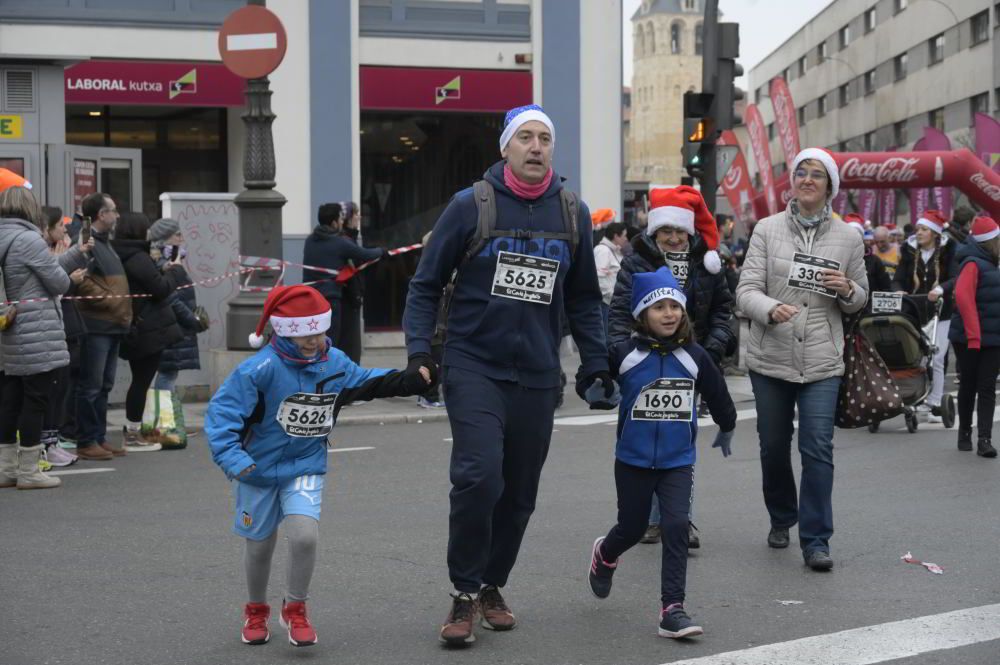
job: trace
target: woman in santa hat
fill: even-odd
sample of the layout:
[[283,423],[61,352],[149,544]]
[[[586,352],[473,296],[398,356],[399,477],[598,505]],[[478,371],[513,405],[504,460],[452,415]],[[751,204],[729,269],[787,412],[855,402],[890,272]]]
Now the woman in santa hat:
[[949,337],[955,348],[961,376],[958,397],[959,428],[958,433],[958,450],[972,451],[972,415],[978,397],[977,455],[987,458],[996,458],[997,452],[991,443],[996,397],[995,391],[997,378],[1000,371],[1000,268],[1000,228],[992,218],[980,216],[974,219],[968,236],[956,251],[956,261],[960,266],[955,289],[956,305],[952,316]]
[[[733,297],[721,268],[718,228],[699,191],[689,186],[680,186],[675,188],[656,188],[650,191],[650,209],[645,232],[635,236],[631,242],[634,252],[622,260],[611,304],[608,331],[608,345],[628,340],[634,329],[631,305],[634,275],[653,271],[668,266],[685,295],[687,315],[693,325],[695,338],[718,366],[735,340],[735,333],[732,325]],[[660,535],[658,507],[654,501],[651,512],[649,528],[642,542],[657,543]],[[701,545],[692,524],[689,535],[692,549]]]
[[[236,503],[234,533],[246,539],[245,566],[249,600],[244,609],[242,642],[261,645],[269,640],[267,586],[279,522],[283,524],[289,544],[288,588],[281,607],[280,621],[294,647],[316,644],[317,637],[307,615],[305,602],[315,563],[321,502],[326,471],[328,438],[341,407],[353,401],[421,393],[436,379],[427,368],[410,367],[405,371],[360,368],[330,342],[326,335],[331,323],[331,305],[313,288],[301,285],[273,288],[268,297],[255,333],[250,336],[251,345],[262,350],[238,366],[210,401],[204,426],[214,460],[233,483]],[[274,333],[265,347],[264,330],[269,322]]]
[[937,349],[933,359],[931,391],[925,403],[930,406],[922,409],[927,415],[928,422],[942,422],[940,406],[944,391],[944,366],[949,346],[949,331],[953,310],[952,293],[955,283],[953,271],[953,258],[956,244],[944,232],[947,226],[947,221],[942,212],[937,210],[927,210],[917,221],[915,233],[902,245],[900,261],[893,279],[893,289],[912,295],[926,295],[928,300],[933,303],[942,298],[941,310],[937,328]]
[[[832,535],[833,449],[834,419],[844,364],[843,315],[860,311],[867,301],[868,287],[862,237],[847,225],[832,218],[831,201],[839,191],[839,169],[831,154],[820,148],[809,148],[796,155],[791,172],[792,198],[785,209],[759,222],[752,237],[736,293],[737,309],[751,320],[747,359],[756,405],[764,499],[772,525],[766,541],[771,548],[786,548],[790,545],[789,528],[798,524],[799,545],[806,565],[816,571],[832,569],[829,540]],[[790,456],[796,405],[798,409],[798,446],[802,463],[801,484],[797,489]]]

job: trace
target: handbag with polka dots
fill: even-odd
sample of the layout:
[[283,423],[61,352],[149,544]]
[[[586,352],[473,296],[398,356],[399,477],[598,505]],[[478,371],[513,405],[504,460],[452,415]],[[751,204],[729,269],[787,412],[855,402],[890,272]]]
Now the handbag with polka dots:
[[846,337],[844,354],[845,372],[841,383],[835,420],[837,426],[843,428],[858,428],[890,419],[901,414],[904,408],[898,387],[885,364],[866,337],[858,332],[853,332]]

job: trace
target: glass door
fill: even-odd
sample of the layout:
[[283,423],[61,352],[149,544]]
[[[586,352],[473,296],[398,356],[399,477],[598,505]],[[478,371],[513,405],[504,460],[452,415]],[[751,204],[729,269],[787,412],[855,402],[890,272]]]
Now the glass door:
[[142,211],[142,161],[140,149],[51,144],[45,147],[48,163],[48,183],[49,193],[48,204],[61,207],[66,215],[78,212],[81,200],[91,192],[100,191],[109,194],[120,211]]

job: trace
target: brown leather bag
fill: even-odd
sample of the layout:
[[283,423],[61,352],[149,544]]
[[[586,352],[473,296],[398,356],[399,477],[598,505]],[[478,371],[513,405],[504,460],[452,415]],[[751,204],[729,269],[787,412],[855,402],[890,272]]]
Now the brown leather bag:
[[836,426],[843,428],[857,428],[890,419],[903,413],[903,405],[898,386],[881,358],[865,336],[859,332],[853,331],[846,336],[844,354],[845,372],[841,383],[835,419]]

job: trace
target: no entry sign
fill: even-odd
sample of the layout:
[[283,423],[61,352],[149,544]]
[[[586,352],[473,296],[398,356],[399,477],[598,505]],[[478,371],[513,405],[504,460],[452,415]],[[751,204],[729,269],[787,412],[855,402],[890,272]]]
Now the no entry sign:
[[228,69],[237,75],[249,79],[265,77],[277,68],[285,54],[287,46],[286,31],[276,15],[264,7],[251,5],[232,12],[225,20],[219,32],[218,46],[223,62]]

